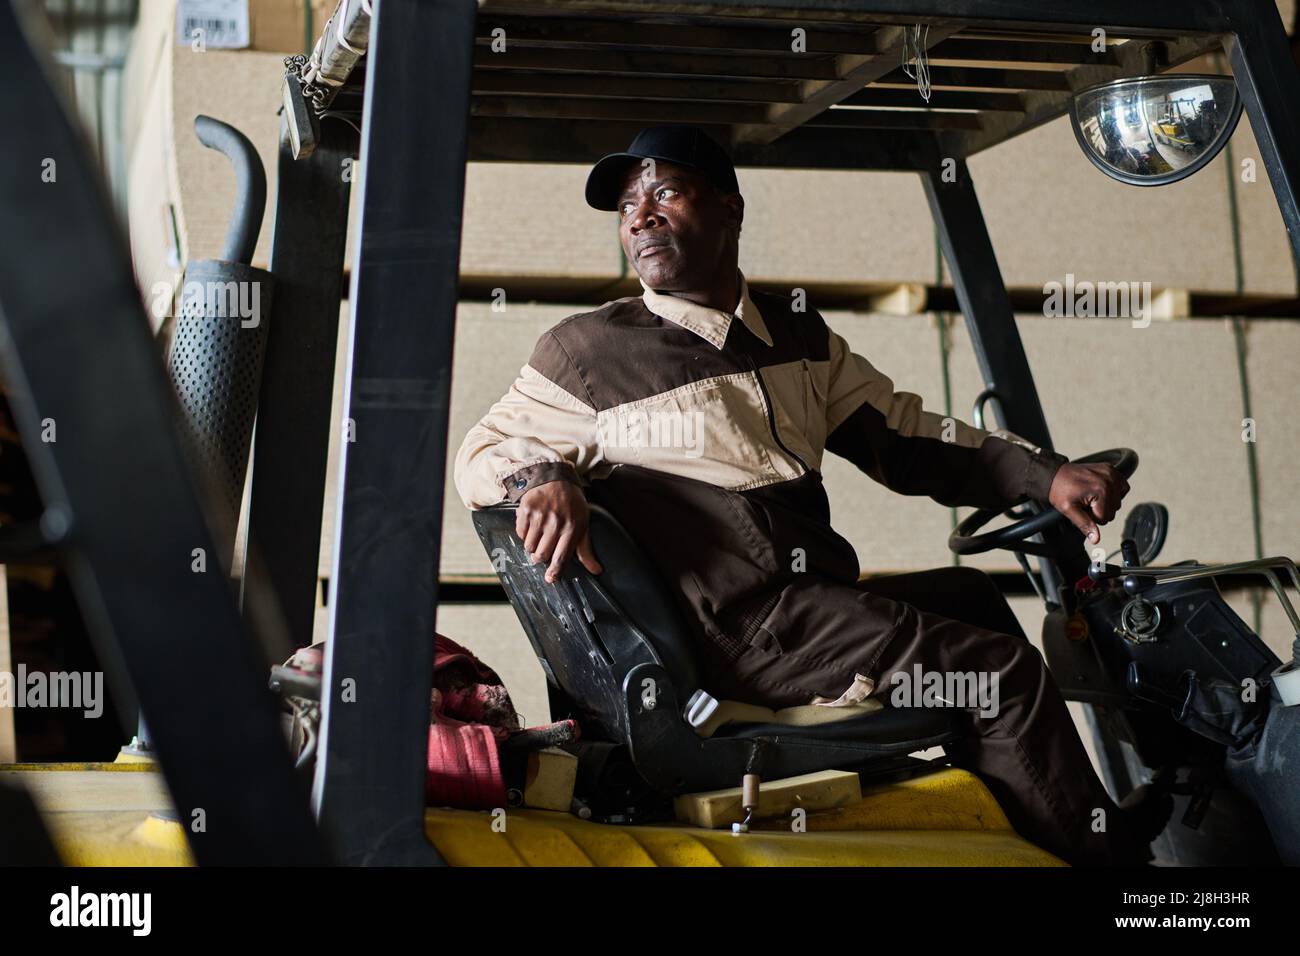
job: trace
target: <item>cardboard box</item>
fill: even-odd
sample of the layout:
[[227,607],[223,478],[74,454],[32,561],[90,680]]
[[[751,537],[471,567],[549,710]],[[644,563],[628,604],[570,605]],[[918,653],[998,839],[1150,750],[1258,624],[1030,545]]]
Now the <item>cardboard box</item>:
[[166,0],[156,6],[173,9],[171,35],[175,45],[190,46],[199,42],[195,27],[202,25],[208,32],[206,45],[211,49],[241,49],[269,52],[306,53],[310,51],[324,24],[337,5],[338,0],[177,0]]
[[326,22],[337,6],[337,0],[253,0],[249,0],[250,32],[250,49],[259,51],[309,54]]

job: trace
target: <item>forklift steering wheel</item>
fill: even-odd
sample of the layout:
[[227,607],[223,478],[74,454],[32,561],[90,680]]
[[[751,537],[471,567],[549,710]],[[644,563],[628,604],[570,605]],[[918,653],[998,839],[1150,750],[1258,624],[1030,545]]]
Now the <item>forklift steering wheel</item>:
[[[1002,528],[981,534],[975,533],[1000,513],[995,509],[977,510],[960,523],[951,533],[948,544],[951,551],[961,555],[977,554],[1000,548],[1012,551],[1050,556],[1052,552],[1044,545],[1031,542],[1027,540],[1054,525],[1068,523],[1069,519],[1054,507],[1042,506],[1042,510]],[[1139,456],[1132,449],[1116,448],[1084,456],[1073,460],[1073,464],[1108,463],[1127,479],[1136,471]]]

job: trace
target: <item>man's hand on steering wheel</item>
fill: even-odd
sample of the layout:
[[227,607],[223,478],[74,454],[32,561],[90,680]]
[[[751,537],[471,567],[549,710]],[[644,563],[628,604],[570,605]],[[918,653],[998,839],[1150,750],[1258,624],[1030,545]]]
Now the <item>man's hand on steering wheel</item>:
[[1108,463],[1063,463],[1056,472],[1049,490],[1049,504],[1066,516],[1092,545],[1100,542],[1100,531],[1097,525],[1110,522],[1114,517],[1123,498],[1129,492],[1129,484],[1123,475]]
[[1012,515],[1020,519],[1010,525],[979,534],[981,528],[997,517],[1001,509],[983,508],[972,512],[954,528],[949,538],[949,547],[955,554],[968,555],[983,553],[996,548],[1049,557],[1060,557],[1056,544],[1033,538],[1050,528],[1073,524],[1089,543],[1096,544],[1101,540],[1097,524],[1112,520],[1123,497],[1129,490],[1127,479],[1138,467],[1138,456],[1131,448],[1114,448],[1081,457],[1058,468],[1048,493],[1047,507],[1036,513]]

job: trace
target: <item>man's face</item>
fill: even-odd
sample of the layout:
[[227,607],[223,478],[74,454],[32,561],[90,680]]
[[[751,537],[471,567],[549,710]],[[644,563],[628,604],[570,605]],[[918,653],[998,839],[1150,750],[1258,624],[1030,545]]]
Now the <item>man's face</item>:
[[735,271],[738,232],[743,215],[743,200],[738,193],[723,197],[699,171],[665,161],[644,161],[630,167],[625,174],[619,199],[620,236],[625,256],[647,286],[658,291],[690,291],[709,288],[723,271]]

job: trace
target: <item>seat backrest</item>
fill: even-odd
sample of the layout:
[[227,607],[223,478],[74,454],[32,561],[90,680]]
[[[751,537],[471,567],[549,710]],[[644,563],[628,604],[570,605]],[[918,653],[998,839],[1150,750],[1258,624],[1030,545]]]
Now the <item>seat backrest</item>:
[[593,722],[610,740],[623,741],[627,728],[622,681],[630,669],[642,663],[660,663],[670,675],[679,700],[687,700],[698,685],[692,638],[672,592],[644,553],[606,508],[590,505],[590,532],[593,549],[604,571],[593,577],[576,558],[570,560],[560,580],[550,585],[544,579],[546,565],[531,562],[515,530],[516,506],[500,505],[473,512],[473,523],[549,681],[570,697],[590,726]]

